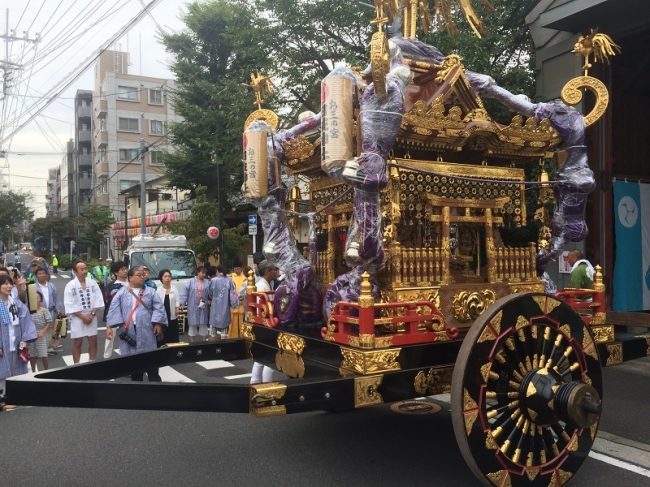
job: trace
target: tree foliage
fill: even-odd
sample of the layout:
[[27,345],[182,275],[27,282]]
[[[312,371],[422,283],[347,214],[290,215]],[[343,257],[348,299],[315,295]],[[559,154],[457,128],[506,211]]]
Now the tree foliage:
[[30,226],[31,234],[33,240],[40,236],[46,237],[48,240],[52,237],[55,245],[62,245],[64,241],[64,237],[68,237],[74,234],[76,229],[76,223],[74,219],[54,216],[50,216],[42,218],[38,218],[33,221]]
[[206,197],[209,202],[217,199],[217,164],[221,164],[222,201],[225,208],[233,188],[239,188],[242,182],[241,155],[241,141],[244,122],[254,108],[252,92],[240,84],[250,80],[250,73],[257,69],[265,69],[269,62],[266,53],[249,34],[255,16],[245,2],[230,0],[188,4],[188,12],[183,18],[187,29],[179,33],[162,35],[162,41],[173,58],[170,68],[176,75],[178,87],[173,97],[176,112],[184,118],[183,122],[171,124],[169,128],[169,138],[176,152],[163,156],[171,186],[194,191],[200,185],[207,186]]
[[110,226],[115,220],[113,216],[113,212],[110,208],[96,204],[89,204],[84,207],[84,212],[80,219],[80,235],[79,239],[82,244],[88,247],[89,257],[96,252],[99,253],[100,246],[105,240],[109,230]]
[[[445,56],[454,53],[460,56],[466,69],[472,71],[492,76],[499,85],[514,93],[524,94],[533,99],[535,94],[535,81],[534,74],[535,58],[531,48],[529,33],[524,21],[524,13],[529,3],[518,0],[500,0],[492,2],[498,13],[490,15],[480,2],[474,2],[475,9],[484,22],[488,30],[480,39],[470,29],[460,11],[456,12],[454,18],[460,32],[457,36],[451,36],[445,31],[433,32],[424,37],[423,41],[438,48]],[[514,114],[498,102],[488,99],[484,99],[487,111],[500,123],[509,124]]]
[[14,227],[24,221],[29,221],[33,216],[33,211],[28,208],[27,204],[32,198],[31,194],[20,191],[16,192],[11,190],[0,193],[0,229],[3,238],[6,243]]

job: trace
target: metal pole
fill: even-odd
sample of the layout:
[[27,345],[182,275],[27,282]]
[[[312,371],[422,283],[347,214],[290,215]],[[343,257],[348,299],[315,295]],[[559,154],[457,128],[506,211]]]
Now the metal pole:
[[145,173],[145,142],[143,136],[144,113],[141,114],[140,127],[140,151],[139,156],[141,168],[140,174],[141,196],[141,234],[146,234],[146,196]]
[[221,164],[219,160],[217,160],[217,181],[218,203],[218,212],[220,235],[220,256],[219,260],[221,265],[224,265],[224,239],[223,216],[222,196],[221,189]]

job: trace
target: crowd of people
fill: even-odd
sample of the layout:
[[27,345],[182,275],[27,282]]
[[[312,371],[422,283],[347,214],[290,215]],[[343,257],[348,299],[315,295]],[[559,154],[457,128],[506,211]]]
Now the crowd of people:
[[[191,342],[198,340],[212,341],[239,337],[243,313],[249,267],[244,267],[237,258],[234,262],[234,272],[229,275],[223,266],[198,267],[194,278],[190,279],[179,292],[172,284],[171,270],[162,269],[157,277],[161,284],[157,287],[145,266],[129,268],[124,261],[99,260],[91,270],[83,260],[73,263],[71,280],[67,283],[61,299],[56,288],[50,281],[50,272],[58,271],[56,266],[49,267],[43,259],[37,258],[32,261],[24,274],[20,272],[20,258],[16,253],[13,258],[13,268],[0,267],[0,398],[4,391],[6,378],[27,373],[30,367],[34,373],[40,359],[40,369],[48,370],[50,357],[63,348],[52,331],[57,318],[67,315],[69,332],[73,342],[72,357],[75,364],[81,359],[83,345],[86,340],[89,360],[94,362],[97,352],[98,321],[103,318],[106,323],[104,358],[111,358],[117,335],[121,355],[156,349],[166,344],[180,342],[179,318],[183,312],[186,317],[187,332]],[[27,306],[26,284],[34,284],[36,300],[31,313]],[[146,370],[147,379],[154,382],[161,380],[158,369]],[[145,373],[131,375],[132,381],[143,381]],[[12,408],[0,403],[0,408]]]

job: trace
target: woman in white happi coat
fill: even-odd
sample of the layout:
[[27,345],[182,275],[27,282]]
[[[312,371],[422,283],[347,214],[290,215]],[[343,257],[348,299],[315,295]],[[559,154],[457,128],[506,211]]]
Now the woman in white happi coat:
[[64,305],[69,318],[69,323],[73,345],[73,362],[78,363],[80,359],[84,337],[87,337],[89,360],[94,362],[97,351],[97,312],[105,306],[102,293],[94,278],[88,276],[88,266],[83,262],[79,261],[74,264],[73,269],[76,278],[67,283],[64,292]]
[[[113,298],[107,317],[107,339],[115,332],[119,338],[124,331],[131,340],[120,339],[120,354],[124,356],[139,352],[157,349],[157,337],[163,337],[163,327],[167,327],[167,317],[163,303],[156,291],[152,288],[144,285],[145,278],[142,270],[138,268],[131,268],[128,274],[129,286],[123,286]],[[157,368],[146,371],[150,381],[161,381]],[[143,373],[131,375],[134,382],[143,380]]]
[[5,379],[9,377],[28,373],[28,364],[19,357],[20,347],[26,347],[28,342],[34,342],[37,337],[36,329],[29,312],[25,305],[19,300],[12,297],[13,281],[8,275],[0,275],[0,389],[5,390]]
[[217,268],[217,276],[211,280],[209,289],[208,298],[211,302],[209,324],[210,322],[210,336],[212,340],[218,340],[228,335],[228,328],[231,323],[231,309],[239,309],[239,296],[233,279],[226,275],[226,271],[224,267],[220,265]]
[[206,271],[205,267],[199,267],[196,272],[196,276],[184,285],[179,295],[179,304],[187,307],[186,318],[186,322],[188,326],[188,334],[190,338],[190,342],[193,342],[196,335],[200,336],[203,342],[208,334],[208,315],[207,304],[209,288],[209,281],[205,279]]

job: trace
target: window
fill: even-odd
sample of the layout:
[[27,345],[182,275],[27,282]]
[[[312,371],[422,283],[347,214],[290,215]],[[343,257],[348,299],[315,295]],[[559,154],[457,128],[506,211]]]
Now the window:
[[139,154],[139,150],[137,149],[119,149],[119,160],[128,162],[133,161],[138,159]]
[[150,165],[163,165],[162,156],[161,158],[162,151],[149,151],[150,153]]
[[99,194],[107,194],[108,192],[107,185],[108,185],[106,176],[103,176],[99,178],[98,182],[99,190]]
[[139,180],[120,180],[120,191],[124,191],[134,186],[139,184]]
[[149,104],[163,105],[162,104],[162,90],[160,89],[149,89]]
[[163,122],[158,120],[150,120],[150,132],[149,130],[150,135],[161,135],[163,134],[164,126]]
[[139,89],[136,87],[122,86],[118,86],[118,90],[117,95],[118,99],[122,100],[137,101],[139,100]]
[[164,200],[170,201],[173,200],[173,195],[170,193],[161,193],[161,199]]
[[118,120],[118,130],[122,131],[139,132],[139,122],[137,118],[121,118],[121,116]]

